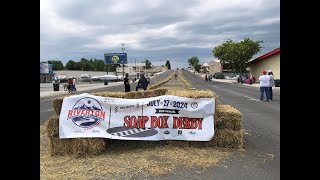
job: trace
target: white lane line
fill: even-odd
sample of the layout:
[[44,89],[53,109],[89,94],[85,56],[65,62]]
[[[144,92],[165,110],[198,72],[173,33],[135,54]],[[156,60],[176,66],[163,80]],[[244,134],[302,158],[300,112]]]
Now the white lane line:
[[243,96],[249,99],[250,100],[259,101],[260,103],[260,100],[256,99],[246,96]]

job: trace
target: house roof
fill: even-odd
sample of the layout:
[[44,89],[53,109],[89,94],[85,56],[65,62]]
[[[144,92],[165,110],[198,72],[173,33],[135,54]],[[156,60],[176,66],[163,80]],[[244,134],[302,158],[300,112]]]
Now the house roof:
[[280,48],[277,48],[267,53],[252,60],[247,63],[248,65],[256,62],[260,60],[262,60],[274,55],[280,53]]
[[203,67],[209,66],[209,64],[207,63],[202,64]]

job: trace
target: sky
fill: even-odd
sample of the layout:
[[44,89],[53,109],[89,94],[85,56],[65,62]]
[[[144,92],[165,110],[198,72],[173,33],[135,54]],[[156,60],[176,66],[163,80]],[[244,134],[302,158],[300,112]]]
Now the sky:
[[125,48],[124,52],[127,53],[128,63],[140,62],[148,58],[153,65],[163,65],[169,59],[172,68],[188,68],[188,59],[194,56],[198,57],[201,63],[209,62],[215,58],[212,52],[213,48],[229,39],[239,41],[248,38],[258,41],[263,41],[261,51],[253,57],[257,57],[274,49],[280,47],[280,0],[153,0],[48,0],[40,0],[40,61],[55,60],[61,60],[64,64],[70,60],[78,61],[82,58],[103,59],[104,53],[117,53],[122,52],[121,47]]

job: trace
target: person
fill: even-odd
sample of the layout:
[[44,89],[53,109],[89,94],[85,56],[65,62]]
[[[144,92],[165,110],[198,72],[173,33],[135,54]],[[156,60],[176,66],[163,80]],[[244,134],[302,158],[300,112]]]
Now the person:
[[137,92],[139,88],[144,88],[142,89],[146,90],[148,85],[148,81],[144,76],[144,74],[141,74],[140,78],[138,82],[138,86],[137,84],[136,89]]
[[254,83],[253,77],[251,73],[250,72],[249,81],[251,86],[252,84],[253,83]]
[[76,91],[76,79],[77,78],[73,77],[73,81],[72,86],[73,84],[72,88]]
[[177,80],[177,74],[175,74],[175,80]]
[[259,78],[260,82],[260,101],[263,101],[264,96],[264,92],[266,94],[267,102],[269,102],[269,90],[270,76],[268,75],[267,74],[266,70],[264,70],[263,69],[262,74]]
[[129,74],[127,73],[126,72],[124,80],[125,92],[130,92],[131,88],[130,87],[129,80],[128,76],[129,78]]
[[274,78],[272,70],[268,70],[268,75],[270,76],[269,89],[269,98],[272,102],[273,99],[273,96],[272,87],[275,86]]
[[71,93],[71,89],[73,84],[73,81],[70,77],[68,80],[68,89],[69,93]]
[[205,76],[205,81],[208,81],[208,77],[206,73]]

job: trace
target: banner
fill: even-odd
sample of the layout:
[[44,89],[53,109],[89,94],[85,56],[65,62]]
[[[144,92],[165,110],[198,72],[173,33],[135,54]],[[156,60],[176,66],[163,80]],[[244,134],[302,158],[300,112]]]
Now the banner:
[[104,57],[105,64],[127,64],[127,54],[125,53],[106,53],[105,52]]
[[150,140],[152,141],[165,140],[210,141],[214,135],[214,117],[215,103],[213,98],[204,98],[196,99],[167,95],[141,99],[128,99],[105,97],[95,96],[84,93],[85,94],[76,95],[64,98],[60,115],[59,126],[59,138],[99,137],[103,138],[129,140]]

